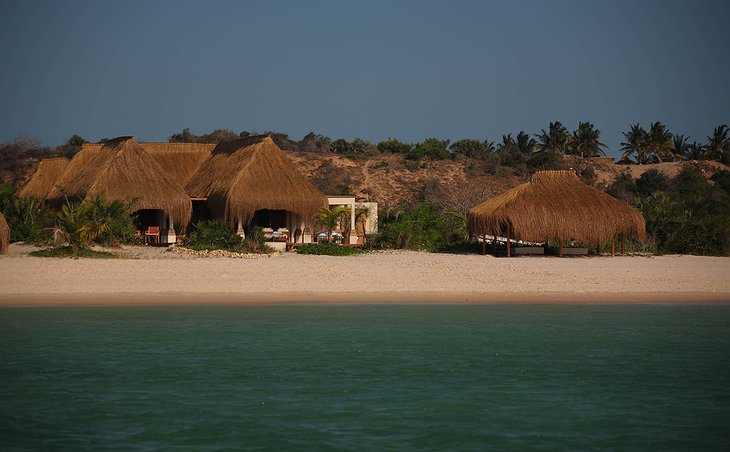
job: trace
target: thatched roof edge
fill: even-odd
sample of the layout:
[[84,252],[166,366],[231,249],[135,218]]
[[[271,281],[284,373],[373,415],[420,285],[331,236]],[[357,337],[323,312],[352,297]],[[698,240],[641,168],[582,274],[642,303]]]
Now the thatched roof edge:
[[17,191],[17,196],[22,197],[33,197],[41,199],[47,198],[65,171],[70,161],[70,160],[64,157],[54,157],[50,158],[42,159],[28,181]]

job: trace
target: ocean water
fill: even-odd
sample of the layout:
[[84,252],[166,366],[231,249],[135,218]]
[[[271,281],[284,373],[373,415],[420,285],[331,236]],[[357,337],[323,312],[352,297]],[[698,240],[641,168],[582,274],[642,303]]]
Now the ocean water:
[[714,305],[549,305],[332,305],[280,306],[191,306],[23,308],[0,308],[0,450],[389,450],[574,450],[597,449],[630,450],[728,450],[730,446],[730,307]]

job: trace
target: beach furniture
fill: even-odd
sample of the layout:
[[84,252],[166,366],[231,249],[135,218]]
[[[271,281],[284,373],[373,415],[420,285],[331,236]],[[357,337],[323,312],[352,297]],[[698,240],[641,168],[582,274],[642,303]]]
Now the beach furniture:
[[513,255],[517,256],[520,255],[544,255],[545,252],[544,247],[538,246],[534,246],[530,247],[517,247],[513,248]]
[[160,230],[159,226],[149,226],[145,233],[145,244],[153,242],[159,244],[160,242]]

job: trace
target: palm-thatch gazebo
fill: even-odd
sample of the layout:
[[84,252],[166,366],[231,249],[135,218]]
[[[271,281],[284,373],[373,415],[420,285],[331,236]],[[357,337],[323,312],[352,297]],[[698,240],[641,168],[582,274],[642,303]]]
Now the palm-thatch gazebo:
[[223,219],[236,228],[239,234],[244,234],[244,227],[253,225],[274,228],[286,228],[292,231],[298,229],[303,231],[312,226],[313,218],[320,207],[328,206],[327,197],[308,181],[295,165],[288,159],[273,137],[260,135],[218,144],[213,151],[211,156],[192,177],[186,186],[187,191],[193,199],[205,199],[213,217]]
[[49,199],[66,199],[80,200],[97,195],[102,195],[108,200],[135,200],[134,207],[145,226],[153,226],[160,227],[160,235],[163,242],[175,242],[174,224],[185,226],[190,220],[192,208],[190,198],[181,185],[177,182],[131,137],[121,137],[106,142],[102,145],[86,146],[72,159],[58,182],[49,195]]
[[616,235],[621,234],[621,251],[623,255],[625,235],[645,240],[645,222],[640,212],[629,205],[583,183],[573,171],[539,171],[534,174],[528,182],[473,207],[468,214],[468,230],[471,235],[484,237],[488,235],[507,237],[507,255],[510,256],[510,240],[515,239],[541,243],[556,239],[559,244],[559,255],[563,254],[563,243],[570,239],[586,244],[611,242],[614,255]]
[[3,214],[0,211],[0,254],[4,254],[8,252],[10,232],[8,224]]

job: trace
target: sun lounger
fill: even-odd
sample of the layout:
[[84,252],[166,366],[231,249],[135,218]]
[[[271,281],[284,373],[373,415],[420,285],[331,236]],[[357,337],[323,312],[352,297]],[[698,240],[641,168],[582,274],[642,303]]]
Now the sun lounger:
[[512,254],[516,256],[521,255],[545,255],[544,247],[533,246],[535,247],[520,247],[512,248]]

